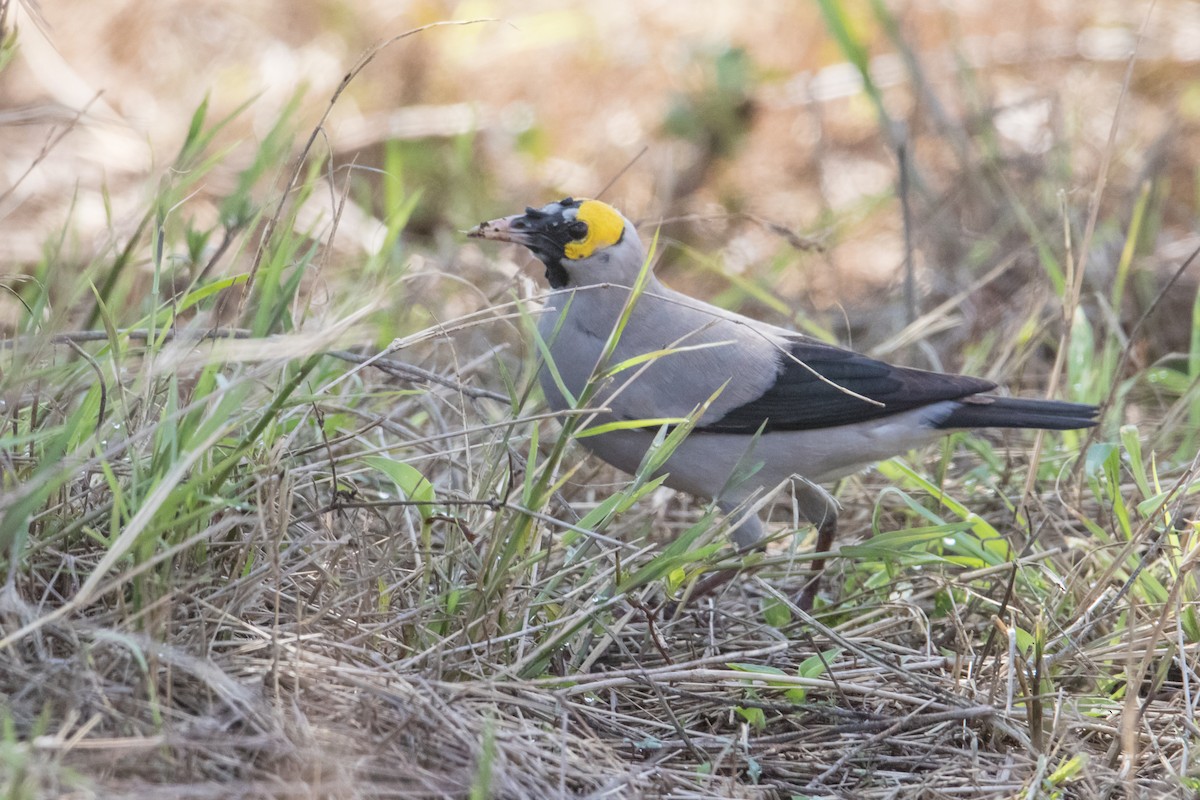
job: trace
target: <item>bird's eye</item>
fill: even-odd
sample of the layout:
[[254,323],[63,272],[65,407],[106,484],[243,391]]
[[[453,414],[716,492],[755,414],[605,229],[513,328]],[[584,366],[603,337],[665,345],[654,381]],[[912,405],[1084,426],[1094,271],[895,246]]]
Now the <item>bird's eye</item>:
[[588,233],[588,226],[586,222],[580,220],[576,220],[568,224],[567,228],[567,232],[574,240],[582,240],[586,238]]

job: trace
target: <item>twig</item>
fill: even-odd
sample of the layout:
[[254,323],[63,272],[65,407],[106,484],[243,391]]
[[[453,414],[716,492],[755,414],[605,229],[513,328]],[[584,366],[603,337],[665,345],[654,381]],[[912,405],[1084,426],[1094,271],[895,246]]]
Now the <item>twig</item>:
[[[356,353],[350,350],[325,351],[326,356],[357,364],[368,364],[394,377],[414,383],[432,383],[456,390],[469,397],[490,399],[506,403],[510,400],[507,395],[485,389],[469,386],[431,371],[399,360]],[[251,331],[239,328],[218,328],[200,332],[169,330],[158,332],[145,329],[133,329],[118,332],[117,336],[145,342],[158,337],[163,341],[183,340],[188,341],[205,341],[226,339],[249,340],[254,337]],[[78,349],[78,344],[110,340],[108,332],[100,330],[66,332],[44,337],[31,336],[0,340],[0,350],[13,349],[22,344],[36,343],[47,340],[54,344],[68,344]]]
[[[1078,307],[1093,236],[1113,154],[1116,149],[1116,138],[1129,92],[1140,45],[1146,33],[1153,7],[1152,3],[1145,15],[1129,59],[1109,130],[1107,142],[1102,154],[1093,189],[1089,199],[1088,220],[1080,246],[1078,263],[1069,258],[1067,265],[1070,282],[1064,289],[1066,302],[1063,311],[1063,329],[1045,396],[1051,398],[1056,394],[1071,341],[1074,313]],[[1031,453],[1027,476],[1020,501],[1015,505],[1016,509],[1025,507],[1036,480],[1046,431],[1038,430]],[[1024,549],[1028,552],[1037,536],[1032,525]],[[1068,247],[1070,243],[1069,226],[1065,221]]]
[[350,84],[384,49],[397,42],[434,28],[453,26],[465,26],[498,21],[493,19],[439,21],[408,30],[374,45],[365,52],[344,76],[332,94],[325,110],[296,158],[292,174],[279,200],[274,213],[267,221],[247,277],[241,305],[238,310],[238,318],[242,313],[244,304],[251,294],[255,278],[275,229],[282,217],[285,204],[300,179],[308,156],[340,97]]
[[[92,106],[100,99],[102,92],[97,92],[83,107],[79,109],[62,130],[49,136],[36,157],[31,161],[23,173],[17,177],[10,187],[0,194],[0,203],[6,200],[17,188],[49,155],[59,143],[77,127],[80,121]],[[0,36],[5,32],[0,27]],[[0,23],[4,22],[0,18]]]
[[97,414],[96,433],[99,438],[106,414],[107,396],[107,387],[102,370],[96,360],[81,347],[78,343],[71,341],[70,345],[80,357],[86,361],[96,374],[100,393],[99,400],[99,406]]
[[906,325],[911,325],[917,318],[917,305],[915,271],[915,265],[913,255],[913,226],[911,206],[909,198],[910,192],[910,158],[906,135],[898,141],[896,149],[899,174],[899,184],[898,191],[902,214],[904,237],[904,296],[906,316]]
[[825,248],[824,244],[816,238],[801,236],[783,224],[749,212],[729,212],[722,214],[697,214],[681,215],[663,218],[656,220],[656,224],[663,225],[679,222],[698,222],[722,220],[744,220],[752,222],[783,238],[796,250],[814,252],[824,252]]
[[618,171],[600,191],[595,195],[595,199],[599,199],[603,197],[613,185],[622,178],[631,167],[647,152],[650,146],[646,145]]
[[[1120,380],[1131,356],[1134,343],[1143,326],[1156,311],[1161,303],[1177,282],[1200,254],[1199,245],[1176,270],[1164,285],[1129,331],[1117,365],[1113,372],[1114,382],[1112,389],[1105,397],[1101,404],[1098,417],[1103,419],[1116,398]],[[1074,465],[1072,478],[1077,482],[1077,491],[1082,491],[1082,468],[1085,460],[1079,458]],[[1085,452],[1098,435],[1099,427],[1094,427],[1089,432],[1080,450]]]

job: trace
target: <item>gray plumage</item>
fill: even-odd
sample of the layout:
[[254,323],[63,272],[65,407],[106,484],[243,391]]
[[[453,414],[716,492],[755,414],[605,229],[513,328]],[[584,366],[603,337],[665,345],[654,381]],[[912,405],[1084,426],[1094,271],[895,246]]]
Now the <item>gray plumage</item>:
[[[633,225],[605,203],[569,199],[477,226],[469,235],[525,244],[545,265],[552,289],[538,325],[564,386],[575,397],[607,369],[653,352],[659,354],[601,380],[588,405],[607,408],[592,423],[686,417],[717,395],[663,468],[668,486],[713,500],[728,514],[792,479],[802,513],[820,529],[818,550],[829,549],[836,519],[837,504],[818,484],[849,474],[865,465],[920,446],[958,428],[997,427],[1069,429],[1094,425],[1096,407],[1065,402],[992,397],[993,383],[982,379],[898,367],[703,303],[666,287],[650,273],[607,362],[601,359],[643,269],[647,254]],[[578,440],[602,459],[628,473],[636,472],[659,426],[615,431]],[[748,514],[730,535],[739,549],[754,547],[763,537],[761,522]],[[551,408],[564,409],[569,405],[547,366],[538,376]],[[762,465],[748,479],[730,480],[738,464]]]

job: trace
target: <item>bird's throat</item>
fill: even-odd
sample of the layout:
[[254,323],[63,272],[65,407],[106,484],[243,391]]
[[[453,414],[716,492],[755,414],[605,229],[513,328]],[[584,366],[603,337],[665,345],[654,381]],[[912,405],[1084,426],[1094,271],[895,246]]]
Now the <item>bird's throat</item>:
[[567,287],[569,283],[569,275],[559,260],[545,261],[544,263],[546,267],[545,277],[552,289],[561,289]]

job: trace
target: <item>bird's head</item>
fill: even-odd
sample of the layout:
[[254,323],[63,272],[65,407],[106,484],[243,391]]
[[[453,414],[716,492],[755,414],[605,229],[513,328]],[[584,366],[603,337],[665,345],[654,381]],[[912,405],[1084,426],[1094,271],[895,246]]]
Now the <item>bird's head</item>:
[[481,223],[467,232],[470,237],[518,243],[529,249],[546,266],[546,278],[553,289],[608,283],[632,285],[643,266],[645,252],[633,225],[613,207],[600,201],[568,198],[537,209],[530,207],[523,213]]

